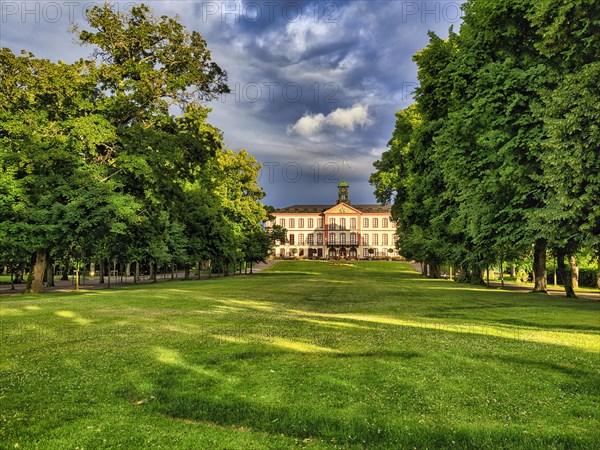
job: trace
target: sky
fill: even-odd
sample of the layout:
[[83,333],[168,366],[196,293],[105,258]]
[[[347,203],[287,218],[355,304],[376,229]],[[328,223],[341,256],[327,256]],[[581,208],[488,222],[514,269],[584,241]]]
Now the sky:
[[[227,71],[231,92],[209,103],[212,110],[208,121],[223,131],[226,145],[233,150],[246,149],[263,165],[259,181],[266,194],[263,203],[277,207],[299,204],[321,204],[336,203],[337,185],[343,176],[350,185],[350,199],[353,204],[375,203],[373,188],[368,182],[374,163],[385,150],[394,128],[395,112],[411,105],[417,81],[417,68],[411,57],[428,44],[428,30],[446,38],[452,25],[457,31],[461,21],[460,1],[342,0],[300,1],[145,1],[157,15],[177,16],[188,29],[198,31],[206,40],[214,61]],[[85,24],[85,10],[102,2],[0,0],[0,45],[19,53],[23,48],[39,57],[69,62],[91,55],[92,48],[77,46],[68,30],[72,23]],[[115,8],[126,10],[135,2],[113,2]]]

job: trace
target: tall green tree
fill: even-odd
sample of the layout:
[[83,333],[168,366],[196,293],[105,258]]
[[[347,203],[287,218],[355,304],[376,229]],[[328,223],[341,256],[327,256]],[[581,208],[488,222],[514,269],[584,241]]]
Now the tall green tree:
[[[548,60],[547,64],[556,79],[543,93],[543,101],[536,112],[544,124],[546,138],[542,144],[543,151],[540,157],[543,173],[542,182],[546,188],[547,206],[537,217],[554,237],[553,243],[568,296],[575,296],[564,259],[573,255],[580,247],[595,248],[600,265],[600,174],[600,89],[598,81],[600,77],[600,7],[599,2],[584,0],[543,0],[537,3],[528,16],[537,27],[539,38],[535,46]],[[600,268],[597,278],[600,286]]]
[[[503,0],[499,1],[469,0],[464,5],[464,20],[458,35],[452,32],[446,41],[431,33],[428,47],[415,55],[420,85],[416,92],[416,104],[397,114],[398,119],[390,147],[375,164],[377,170],[371,178],[379,202],[394,201],[393,213],[399,224],[399,240],[404,254],[421,261],[448,260],[470,269],[476,281],[483,266],[506,260],[519,260],[533,253],[534,292],[546,292],[546,257],[548,247],[558,256],[559,270],[566,270],[565,257],[573,261],[578,248],[598,247],[599,188],[598,129],[598,69],[600,13],[598,3],[586,0]],[[414,128],[408,119],[411,111],[417,111],[421,122]],[[575,295],[564,273],[566,295]]]
[[546,292],[546,250],[548,237],[545,230],[534,226],[530,215],[544,206],[544,191],[540,179],[541,169],[539,161],[544,130],[541,122],[531,111],[540,100],[540,92],[549,80],[544,60],[533,47],[538,35],[525,16],[533,4],[528,0],[504,0],[496,2],[474,0],[466,3],[464,21],[456,41],[459,49],[450,69],[453,86],[452,96],[455,100],[437,140],[437,151],[444,176],[460,204],[459,219],[475,249],[485,261],[518,257],[523,250],[533,245],[535,292]]
[[71,180],[76,173],[80,174],[87,161],[81,155],[80,129],[104,129],[105,121],[95,113],[95,100],[98,94],[91,64],[82,60],[72,64],[58,63],[37,59],[33,55],[25,53],[17,56],[7,49],[0,51],[0,65],[3,83],[0,89],[0,135],[2,148],[0,153],[1,163],[4,168],[12,168],[10,174],[20,188],[21,225],[21,232],[28,232],[27,241],[35,255],[28,286],[30,292],[41,292],[48,250],[61,238],[61,224],[51,219],[56,205],[68,203],[68,195],[72,188]]
[[[187,245],[179,205],[187,184],[210,179],[203,173],[222,150],[221,132],[206,123],[208,112],[202,103],[228,90],[226,73],[212,60],[205,42],[197,32],[188,32],[176,19],[165,17],[156,18],[145,5],[134,6],[128,13],[114,12],[109,4],[89,10],[87,18],[89,29],[74,29],[81,44],[96,46],[91,60],[67,64],[40,60],[27,53],[17,56],[7,49],[0,51],[0,167],[11,194],[19,198],[18,208],[2,207],[0,238],[9,240],[17,227],[22,239],[11,241],[28,243],[23,250],[35,253],[29,288],[33,292],[41,291],[46,258],[50,249],[89,258],[112,259],[120,252],[138,260],[144,258],[155,264],[182,258],[181,252]],[[174,116],[172,108],[178,108],[179,114]]]

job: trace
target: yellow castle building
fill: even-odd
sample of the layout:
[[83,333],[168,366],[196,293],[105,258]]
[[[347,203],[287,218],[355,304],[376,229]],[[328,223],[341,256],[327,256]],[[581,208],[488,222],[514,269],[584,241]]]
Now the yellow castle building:
[[396,237],[396,225],[390,217],[391,207],[374,204],[351,205],[349,197],[349,184],[342,180],[338,186],[338,199],[336,204],[320,205],[295,205],[275,210],[272,214],[275,220],[266,222],[267,229],[276,224],[281,226],[287,230],[287,242],[275,242],[275,257],[303,257],[313,259],[382,259],[399,256],[395,247]]

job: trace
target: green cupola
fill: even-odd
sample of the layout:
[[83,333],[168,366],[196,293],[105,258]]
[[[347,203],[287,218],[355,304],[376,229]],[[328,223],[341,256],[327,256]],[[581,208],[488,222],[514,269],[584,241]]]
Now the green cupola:
[[342,179],[338,186],[338,197],[337,204],[342,203],[350,204],[349,196],[348,192],[349,188],[349,184],[342,178]]

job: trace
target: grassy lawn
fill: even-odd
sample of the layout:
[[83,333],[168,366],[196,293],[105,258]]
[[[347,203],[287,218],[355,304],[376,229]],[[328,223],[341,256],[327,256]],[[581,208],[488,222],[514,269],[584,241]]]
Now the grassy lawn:
[[406,264],[382,262],[360,262],[350,266],[301,261],[280,263],[258,274],[194,282],[175,282],[116,290],[37,296],[11,296],[0,299],[1,341],[0,358],[0,448],[205,448],[209,449],[310,448],[600,448],[600,304],[458,285],[448,281],[423,279]]

